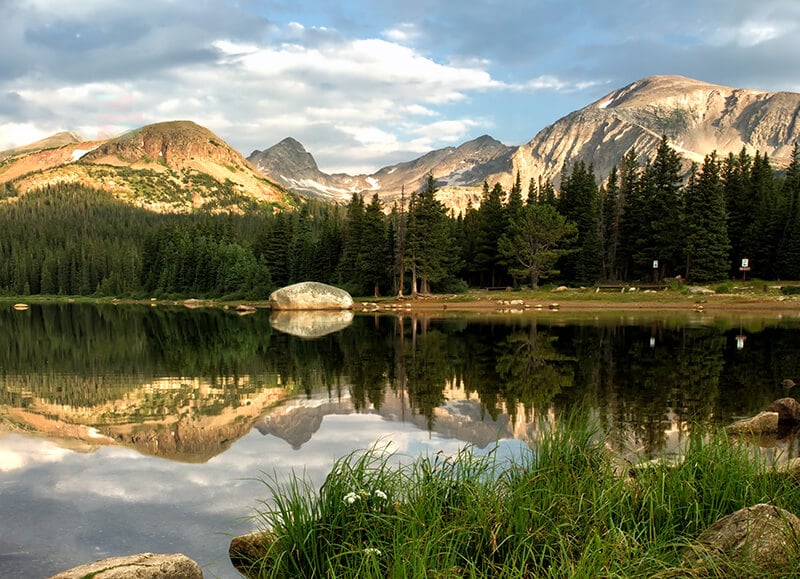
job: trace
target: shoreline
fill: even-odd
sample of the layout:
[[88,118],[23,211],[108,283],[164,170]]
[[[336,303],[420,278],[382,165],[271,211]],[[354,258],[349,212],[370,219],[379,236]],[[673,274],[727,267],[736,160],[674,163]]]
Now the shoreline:
[[[684,291],[666,290],[655,292],[600,293],[590,289],[569,289],[560,291],[490,291],[472,290],[464,294],[440,294],[370,298],[366,297],[354,298],[353,312],[386,313],[427,313],[447,311],[485,313],[627,311],[702,312],[706,311],[759,314],[800,312],[800,296],[786,296],[777,292],[722,294],[689,294]],[[2,296],[0,302],[11,307],[24,304],[75,303],[126,305],[148,305],[154,307],[178,306],[193,309],[210,308],[233,309],[271,309],[268,300],[234,299],[175,298],[168,299],[154,298],[145,299],[80,296]]]

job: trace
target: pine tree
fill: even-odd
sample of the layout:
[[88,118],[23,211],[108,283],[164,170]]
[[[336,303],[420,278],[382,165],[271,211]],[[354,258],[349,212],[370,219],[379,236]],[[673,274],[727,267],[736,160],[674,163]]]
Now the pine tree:
[[779,277],[783,279],[800,279],[800,152],[795,144],[790,164],[786,171],[782,188],[782,197],[788,202],[788,209],[781,239],[777,249],[777,272]]
[[603,259],[604,266],[603,275],[604,279],[615,280],[619,279],[619,255],[623,224],[624,206],[624,200],[621,194],[617,167],[613,166],[608,178],[602,199],[602,230],[605,249]]
[[720,165],[714,152],[706,157],[699,176],[694,166],[689,186],[685,194],[685,232],[686,278],[694,281],[705,282],[725,279],[730,269],[729,256],[730,245],[727,232],[727,217],[725,206],[724,188],[720,176]]
[[682,216],[682,205],[681,190],[683,181],[681,175],[681,157],[669,144],[666,136],[663,136],[653,161],[646,169],[643,181],[643,196],[650,226],[646,239],[650,257],[646,261],[657,260],[659,265],[657,276],[659,280],[673,272],[682,262],[682,240],[680,235]]
[[412,195],[409,208],[407,231],[407,251],[406,268],[412,275],[412,295],[416,296],[419,292],[430,293],[432,285],[448,277],[447,259],[453,252],[447,220],[446,209],[436,197],[437,188],[432,174],[429,174],[424,187]]
[[395,224],[395,238],[393,247],[394,257],[393,265],[394,269],[394,279],[395,293],[401,298],[404,292],[406,264],[407,218],[405,195],[405,187],[402,185],[400,203],[393,211],[393,220]]
[[502,274],[498,246],[498,240],[505,230],[506,224],[506,217],[502,200],[504,196],[503,188],[498,182],[490,191],[485,181],[481,203],[478,213],[478,226],[474,262],[480,281],[481,285],[496,286],[499,282]]
[[600,276],[600,253],[598,240],[599,228],[599,206],[598,191],[593,170],[581,160],[573,165],[569,174],[562,181],[561,193],[556,206],[559,212],[568,220],[576,224],[578,233],[576,244],[576,253],[565,259],[563,271],[568,279],[584,282],[595,282]]
[[753,234],[752,227],[757,210],[758,200],[752,193],[751,184],[752,159],[744,147],[736,157],[731,152],[724,162],[722,173],[726,206],[728,217],[727,229],[731,245],[731,273],[738,274],[738,264],[740,259],[753,257]]
[[568,221],[551,205],[542,205],[534,204],[525,206],[511,222],[507,232],[499,240],[500,251],[514,277],[520,279],[528,277],[532,289],[537,289],[540,278],[546,278],[559,273],[555,268],[558,259],[567,252],[566,246],[577,234],[577,227]]
[[360,284],[358,265],[358,256],[361,248],[362,240],[363,221],[365,209],[363,199],[359,194],[353,194],[350,202],[347,206],[343,233],[342,254],[340,259],[338,276],[341,284],[358,295],[362,295],[364,291]]
[[387,227],[386,220],[378,194],[374,193],[371,203],[366,207],[363,219],[361,238],[361,246],[357,261],[358,265],[359,275],[363,285],[371,291],[373,296],[379,297],[381,285],[388,286],[388,276],[390,269],[390,255],[387,240]]

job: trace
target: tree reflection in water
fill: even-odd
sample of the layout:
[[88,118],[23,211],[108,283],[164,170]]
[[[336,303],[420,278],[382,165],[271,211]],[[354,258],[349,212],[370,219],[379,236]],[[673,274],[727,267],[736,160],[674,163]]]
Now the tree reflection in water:
[[[357,315],[350,328],[314,339],[304,339],[271,330],[266,311],[243,317],[221,309],[190,310],[182,307],[35,305],[23,312],[0,309],[0,408],[24,410],[75,421],[89,416],[93,425],[136,423],[171,416],[174,422],[196,417],[242,414],[237,409],[259,400],[268,407],[294,397],[309,398],[323,394],[331,401],[349,400],[353,412],[381,412],[389,395],[401,401],[401,411],[422,417],[429,430],[435,427],[438,409],[457,399],[478,400],[483,416],[494,419],[506,414],[512,424],[562,416],[581,404],[630,447],[655,455],[687,426],[724,423],[737,416],[754,414],[785,393],[781,381],[800,376],[799,323],[780,319],[752,319],[743,326],[740,319],[667,316],[566,319],[552,313],[512,317],[436,316]],[[737,347],[737,336],[747,335],[746,347]]]

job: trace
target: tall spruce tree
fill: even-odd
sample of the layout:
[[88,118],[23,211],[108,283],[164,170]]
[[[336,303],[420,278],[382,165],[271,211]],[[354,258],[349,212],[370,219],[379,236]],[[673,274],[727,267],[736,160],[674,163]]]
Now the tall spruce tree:
[[696,166],[693,167],[691,179],[685,193],[685,250],[686,262],[685,277],[693,281],[702,282],[715,281],[727,278],[730,269],[729,258],[730,245],[727,230],[727,216],[725,207],[724,188],[720,175],[721,169],[715,153],[706,156],[698,176]]
[[382,210],[382,205],[377,193],[375,193],[365,211],[362,224],[361,245],[357,261],[360,279],[364,288],[372,292],[372,296],[379,297],[381,286],[388,287],[391,255],[389,251],[386,218]]
[[783,229],[783,233],[777,249],[777,274],[782,279],[800,279],[800,153],[796,144],[792,154],[792,159],[786,171],[782,188],[782,196],[787,207]]
[[753,226],[756,213],[758,200],[753,194],[750,186],[753,161],[744,146],[738,155],[730,153],[723,163],[722,174],[726,206],[728,217],[727,227],[731,246],[731,273],[735,275],[738,270],[737,262],[744,257],[752,258]]
[[418,192],[412,194],[409,209],[407,229],[406,267],[412,276],[412,296],[431,292],[431,285],[445,279],[449,273],[447,269],[448,259],[453,251],[445,206],[436,198],[437,189],[433,175],[429,173],[424,187]]
[[498,245],[498,240],[505,230],[506,218],[503,203],[504,191],[498,182],[490,191],[488,183],[484,182],[484,190],[478,212],[478,228],[474,261],[481,285],[490,286],[495,286],[499,284],[502,275]]
[[342,254],[340,259],[338,275],[341,285],[359,295],[363,294],[358,266],[358,257],[361,250],[364,214],[365,210],[363,199],[360,194],[353,194],[347,207],[343,231]]
[[[568,279],[581,282],[593,282],[600,278],[600,255],[598,239],[599,229],[599,202],[597,185],[592,167],[587,167],[582,160],[574,164],[566,178],[562,177],[561,193],[556,206],[558,210],[567,220],[576,224],[577,230],[576,253],[568,255],[563,261],[564,265],[562,271]],[[567,175],[565,170],[561,175]]]
[[770,279],[777,278],[777,249],[782,232],[784,213],[787,209],[781,202],[780,187],[767,154],[756,153],[753,160],[749,183],[749,193],[754,199],[755,210],[748,238],[749,246],[743,251],[748,251],[748,255],[734,256],[734,259],[749,257],[752,276]]
[[683,262],[682,255],[683,241],[680,236],[683,208],[681,195],[683,180],[681,174],[681,157],[669,144],[667,137],[663,135],[654,159],[645,169],[642,192],[650,230],[646,234],[646,245],[645,250],[649,250],[650,256],[646,261],[657,260],[659,266],[656,273],[658,279],[662,279],[667,275],[675,275]]

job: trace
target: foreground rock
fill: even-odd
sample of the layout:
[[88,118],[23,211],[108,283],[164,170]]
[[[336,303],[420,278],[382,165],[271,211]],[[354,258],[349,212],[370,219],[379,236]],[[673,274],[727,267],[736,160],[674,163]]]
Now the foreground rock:
[[273,292],[269,298],[270,305],[273,310],[344,310],[353,308],[353,300],[349,293],[333,286],[316,282],[303,282],[284,287]]
[[766,573],[775,574],[791,574],[794,570],[789,568],[790,562],[795,561],[800,553],[800,519],[789,511],[767,504],[758,504],[737,511],[719,520],[700,535],[696,543],[684,557],[684,562],[691,566],[696,570],[698,566],[719,571],[724,569],[725,561],[737,565],[752,565]]
[[237,570],[246,577],[255,577],[259,575],[258,571],[264,563],[259,561],[268,555],[276,538],[274,533],[267,531],[259,531],[235,537],[232,539],[229,548],[229,557],[232,563]]
[[765,410],[767,412],[777,412],[779,416],[779,422],[781,426],[794,426],[800,423],[800,403],[793,398],[788,397],[779,399],[770,404]]
[[755,416],[737,421],[727,427],[728,432],[735,434],[773,434],[781,430],[785,431],[796,427],[800,424],[800,403],[793,398],[781,398],[771,403],[766,409]]
[[196,562],[182,554],[161,554],[144,553],[135,555],[109,558],[76,567],[53,576],[49,579],[83,579],[89,577],[93,579],[203,579],[203,571]]
[[272,313],[270,317],[270,323],[273,329],[299,337],[309,339],[317,338],[332,333],[337,332],[349,326],[352,322],[354,315],[352,311],[346,310],[339,311],[277,311]]
[[766,434],[777,433],[779,426],[779,416],[778,412],[768,412],[764,411],[755,416],[737,421],[727,427],[727,431],[733,434]]

